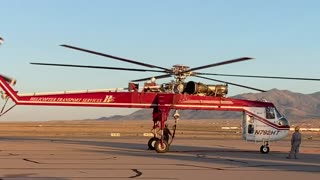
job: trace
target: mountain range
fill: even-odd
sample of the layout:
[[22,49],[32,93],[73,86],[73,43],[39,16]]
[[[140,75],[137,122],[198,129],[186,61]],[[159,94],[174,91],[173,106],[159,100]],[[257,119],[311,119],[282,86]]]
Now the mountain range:
[[[290,119],[320,119],[320,92],[309,94],[296,93],[286,90],[271,89],[270,91],[259,93],[248,93],[236,95],[230,98],[253,100],[261,99],[265,99],[274,104],[281,113],[285,114],[286,117]],[[184,111],[179,111],[181,119],[233,119],[241,117],[241,112],[223,111],[215,111],[193,110],[182,110]],[[128,115],[122,116],[118,115],[114,116],[97,118],[100,120],[107,120],[111,119],[113,120],[117,119],[128,120],[144,120],[151,119],[152,115],[152,109],[142,109],[134,112]]]

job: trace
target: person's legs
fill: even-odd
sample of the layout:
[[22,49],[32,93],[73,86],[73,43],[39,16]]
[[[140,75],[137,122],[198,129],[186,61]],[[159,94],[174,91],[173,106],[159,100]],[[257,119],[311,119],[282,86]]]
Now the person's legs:
[[294,146],[291,146],[291,149],[287,158],[289,159],[293,157],[295,152]]
[[295,152],[294,150],[294,155],[295,159],[298,159],[297,154],[298,156],[299,150],[299,146],[295,146],[294,148]]

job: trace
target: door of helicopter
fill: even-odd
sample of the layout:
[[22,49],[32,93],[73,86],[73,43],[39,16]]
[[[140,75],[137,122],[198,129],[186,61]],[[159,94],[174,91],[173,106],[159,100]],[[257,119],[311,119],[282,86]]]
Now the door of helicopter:
[[248,140],[253,140],[255,139],[254,135],[255,129],[255,121],[254,116],[247,114],[249,113],[244,112],[243,115],[242,127],[242,131],[243,139]]

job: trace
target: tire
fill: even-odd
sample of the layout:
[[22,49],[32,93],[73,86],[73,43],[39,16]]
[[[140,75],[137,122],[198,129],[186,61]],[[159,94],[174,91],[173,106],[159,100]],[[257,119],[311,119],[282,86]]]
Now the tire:
[[159,139],[155,137],[153,137],[149,139],[148,144],[148,149],[151,150],[155,150],[154,146],[155,146],[156,141],[160,140]]
[[164,141],[163,140],[161,145],[160,141],[161,143],[160,139],[158,140],[157,140],[154,146],[154,147],[156,151],[156,152],[161,153],[165,153],[169,150],[169,146],[168,142]]
[[260,152],[264,154],[267,154],[270,150],[271,149],[267,146],[262,145],[260,148]]

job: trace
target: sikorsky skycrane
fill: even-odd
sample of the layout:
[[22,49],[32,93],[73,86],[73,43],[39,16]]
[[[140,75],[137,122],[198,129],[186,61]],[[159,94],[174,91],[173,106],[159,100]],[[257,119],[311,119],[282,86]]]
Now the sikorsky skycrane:
[[[319,81],[320,79],[285,77],[220,74],[198,72],[198,70],[223,65],[250,60],[250,57],[243,57],[202,66],[191,68],[185,65],[175,65],[171,68],[166,68],[124,58],[114,56],[69,45],[60,45],[64,47],[97,55],[129,63],[146,67],[149,69],[141,69],[117,67],[97,66],[64,64],[42,63],[32,63],[30,64],[37,65],[68,67],[89,68],[131,71],[142,72],[157,72],[162,74],[151,77],[133,80],[128,83],[128,88],[122,88],[99,90],[67,91],[60,92],[32,93],[23,94],[19,93],[11,87],[17,82],[9,77],[0,74],[0,86],[4,92],[1,91],[1,96],[5,101],[3,108],[1,109],[0,116],[5,114],[17,105],[61,106],[98,107],[144,108],[153,108],[152,116],[153,124],[152,128],[153,136],[148,142],[148,148],[154,150],[159,153],[164,153],[168,151],[173,138],[170,143],[164,139],[164,130],[167,119],[171,110],[174,110],[173,117],[175,120],[174,133],[176,129],[176,124],[180,117],[178,110],[209,110],[232,111],[238,111],[243,113],[242,122],[242,138],[248,141],[262,142],[260,149],[260,153],[269,153],[269,142],[280,140],[288,135],[290,126],[288,120],[277,109],[274,104],[265,100],[259,100],[255,101],[229,98],[227,97],[228,89],[228,85],[233,85],[258,91],[265,92],[264,90],[259,89],[234,83],[206,77],[205,75],[218,76],[231,76],[240,77],[263,78]],[[190,81],[186,83],[185,79],[190,76],[215,81],[222,83],[217,85],[209,85],[198,82]],[[170,77],[174,77],[174,81],[158,85],[155,80]],[[10,98],[15,103],[10,108],[4,108]],[[146,81],[142,88],[135,82]]]

